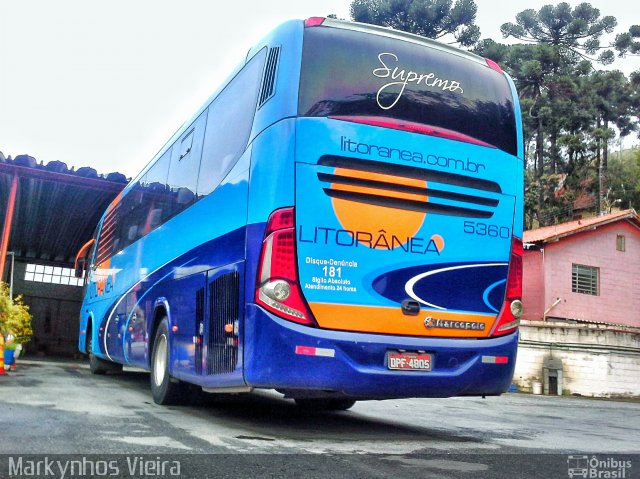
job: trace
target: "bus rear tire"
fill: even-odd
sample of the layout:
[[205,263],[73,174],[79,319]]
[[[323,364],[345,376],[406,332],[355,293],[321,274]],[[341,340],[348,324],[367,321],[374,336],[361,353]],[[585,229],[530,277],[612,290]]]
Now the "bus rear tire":
[[169,369],[169,347],[168,320],[166,316],[161,319],[156,331],[153,344],[153,348],[151,360],[151,370],[150,379],[152,395],[155,403],[161,405],[177,405],[185,402],[187,390],[186,384],[183,383],[170,376]]
[[298,408],[309,411],[342,411],[350,409],[356,402],[356,400],[345,398],[296,398],[295,401]]

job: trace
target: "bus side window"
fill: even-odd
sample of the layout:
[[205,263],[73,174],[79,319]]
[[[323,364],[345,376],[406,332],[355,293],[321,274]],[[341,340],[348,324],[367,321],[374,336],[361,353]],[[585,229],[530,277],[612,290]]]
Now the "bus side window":
[[157,227],[161,224],[162,214],[162,208],[154,208],[149,211],[147,222],[150,231],[154,230]]
[[258,93],[266,55],[266,48],[254,56],[215,99],[210,106],[207,121],[206,133],[202,150],[202,159],[196,196],[201,197],[209,194],[217,187],[246,149],[256,109]]
[[127,241],[129,244],[135,241],[138,237],[138,226],[136,225],[132,225],[128,227]]
[[119,225],[116,235],[118,242],[114,241],[114,245],[112,251],[112,255],[134,242],[137,238],[132,228],[137,225],[137,219],[140,214],[140,205],[142,197],[141,181],[134,185],[131,191],[122,198],[120,208],[117,215],[117,221]]
[[160,217],[155,225],[150,229],[151,231],[171,217],[171,200],[170,189],[167,183],[169,168],[173,149],[169,148],[146,173],[144,177],[145,186],[144,191],[145,199],[144,203],[150,208],[161,211]]
[[177,214],[197,200],[195,195],[202,149],[202,145],[206,123],[207,111],[205,110],[195,121],[187,131],[178,139],[174,145],[171,160],[169,167],[168,182],[172,192],[172,216]]

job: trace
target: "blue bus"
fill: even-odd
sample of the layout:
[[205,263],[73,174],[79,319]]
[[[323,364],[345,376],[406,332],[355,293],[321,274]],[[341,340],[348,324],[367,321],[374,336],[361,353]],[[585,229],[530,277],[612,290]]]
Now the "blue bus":
[[260,388],[277,390],[306,408],[347,409],[358,400],[394,398],[499,395],[509,388],[515,364],[521,303],[523,198],[523,141],[519,104],[512,80],[494,62],[428,39],[380,27],[322,18],[286,22],[248,52],[246,60],[204,106],[179,130],[105,211],[93,238],[77,253],[76,272],[85,276],[86,294],[81,308],[79,350],[90,355],[91,372],[101,374],[129,365],[149,370],[153,399],[160,404],[179,403],[194,385],[212,393],[238,393]]

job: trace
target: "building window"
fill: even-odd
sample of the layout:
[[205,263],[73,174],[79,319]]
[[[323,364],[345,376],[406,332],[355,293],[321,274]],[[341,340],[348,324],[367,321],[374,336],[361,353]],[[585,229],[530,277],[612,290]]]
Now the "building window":
[[617,251],[625,252],[625,236],[623,235],[617,235],[616,243],[616,247]]
[[572,264],[572,292],[599,296],[599,268],[584,265]]
[[83,278],[75,278],[74,270],[70,268],[59,267],[31,264],[26,264],[26,271],[24,279],[27,281],[74,286],[83,286]]

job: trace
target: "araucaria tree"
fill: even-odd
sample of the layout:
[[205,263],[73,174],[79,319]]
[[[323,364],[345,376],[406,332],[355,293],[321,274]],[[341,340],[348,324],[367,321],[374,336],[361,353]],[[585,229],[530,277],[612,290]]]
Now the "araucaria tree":
[[[537,194],[536,208],[530,212],[542,226],[560,219],[552,203],[558,203],[558,181],[549,181],[550,175],[567,175],[561,191],[594,190],[599,211],[603,211],[603,198],[607,191],[608,144],[615,136],[614,125],[622,136],[627,135],[636,130],[638,112],[632,85],[620,71],[596,72],[593,65],[610,65],[617,56],[638,53],[638,28],[633,27],[626,33],[617,35],[614,42],[605,42],[606,36],[614,33],[617,22],[613,16],[601,16],[600,11],[586,2],[573,8],[566,2],[555,5],[546,5],[539,10],[527,9],[517,14],[515,23],[504,23],[501,28],[503,35],[525,42],[517,45],[502,45],[486,40],[479,44],[476,52],[488,56],[493,52],[499,52],[504,66],[514,78],[518,87],[523,110],[523,118],[528,141],[533,143],[534,174],[529,178],[539,186],[528,190]],[[570,203],[573,195],[567,194],[563,201]],[[565,215],[570,217],[572,210],[569,204]]]
[[477,11],[477,6],[473,0],[456,0],[455,4],[452,0],[354,0],[350,7],[352,19],[359,22],[385,26],[435,39],[439,39],[448,35],[452,36],[460,46],[470,46],[476,43],[480,36],[480,29],[474,24]]

